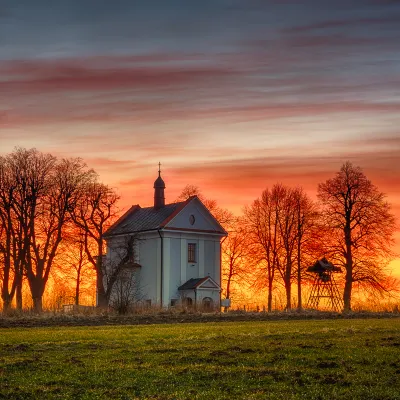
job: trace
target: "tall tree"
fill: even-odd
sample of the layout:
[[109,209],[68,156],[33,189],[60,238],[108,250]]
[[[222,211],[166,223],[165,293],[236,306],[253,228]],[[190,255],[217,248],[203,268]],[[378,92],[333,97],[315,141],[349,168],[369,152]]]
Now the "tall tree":
[[258,289],[267,287],[267,302],[268,312],[272,312],[272,301],[273,289],[278,263],[278,255],[280,250],[278,212],[277,202],[279,201],[277,191],[267,189],[262,192],[261,197],[253,202],[249,207],[245,208],[245,222],[254,262],[259,267],[254,275],[255,277],[254,286]]
[[317,206],[304,191],[302,188],[296,188],[294,194],[294,204],[296,216],[296,252],[297,268],[296,272],[297,284],[297,294],[298,302],[297,307],[298,311],[301,311],[303,307],[302,302],[302,281],[304,272],[307,266],[311,265],[314,259],[322,254],[321,251],[321,244],[320,240],[321,228],[319,223],[320,217]]
[[68,282],[69,286],[74,287],[74,304],[79,306],[81,298],[82,291],[88,291],[88,287],[92,285],[94,272],[92,266],[89,261],[85,249],[85,234],[82,230],[72,226],[68,235],[61,245],[60,255],[57,259],[57,276]]
[[249,261],[249,251],[250,251],[247,234],[244,228],[238,219],[236,219],[233,229],[228,231],[229,235],[224,241],[222,247],[222,262],[223,266],[222,271],[222,279],[225,286],[225,294],[226,298],[231,298],[233,292],[232,287],[233,285],[241,286],[247,278],[249,271],[248,265]]
[[247,225],[248,235],[253,245],[253,249],[259,266],[258,270],[261,274],[255,274],[255,287],[261,288],[266,286],[268,290],[268,311],[272,311],[272,293],[277,272],[281,278],[286,296],[286,309],[290,310],[292,306],[292,292],[293,278],[297,277],[298,306],[301,310],[301,291],[302,275],[305,268],[307,251],[315,233],[315,226],[317,222],[318,214],[314,204],[301,188],[292,188],[276,183],[271,190],[265,189],[260,198],[254,201],[252,205],[245,209],[245,218]]
[[75,207],[79,187],[83,182],[92,178],[93,172],[87,170],[83,162],[79,159],[67,159],[57,160],[53,155],[41,153],[34,149],[17,149],[7,156],[10,172],[16,185],[12,207],[15,218],[21,229],[21,239],[23,247],[27,249],[24,262],[24,269],[33,299],[34,309],[38,312],[42,312],[42,297],[60,244],[63,239],[64,234],[69,218],[69,212]]
[[[107,285],[106,268],[104,264],[104,246],[105,248],[104,234],[114,221],[117,215],[117,204],[119,197],[112,188],[98,182],[91,182],[82,187],[80,199],[77,205],[73,210],[72,217],[76,225],[84,234],[84,239],[85,251],[89,261],[95,270],[96,274],[97,306],[102,307],[107,307],[109,302],[109,297],[112,289],[112,285]],[[118,275],[118,269],[113,268],[113,274]],[[111,279],[113,281],[117,278],[112,276]]]
[[297,217],[298,213],[296,207],[296,191],[280,184],[276,184],[273,189],[274,190],[276,198],[275,206],[277,207],[277,214],[279,238],[281,245],[277,260],[278,262],[277,266],[285,287],[286,297],[286,309],[290,310],[292,306],[291,299],[292,280],[294,272],[294,268],[295,256],[298,232],[297,231]]
[[22,298],[21,294],[22,278],[23,273],[22,269],[25,259],[26,249],[21,237],[21,226],[15,216],[13,209],[14,198],[17,187],[17,183],[11,173],[7,158],[1,156],[0,161],[0,246],[1,264],[0,268],[1,274],[1,296],[3,303],[3,310],[7,312],[11,308],[11,304],[16,293],[18,293],[17,300],[17,308],[22,309]]
[[332,244],[330,248],[330,252],[337,262],[342,264],[345,269],[344,306],[345,311],[351,310],[352,289],[355,282],[380,290],[384,289],[383,283],[386,275],[385,268],[392,254],[391,246],[395,243],[393,237],[396,227],[395,219],[391,211],[391,206],[386,200],[386,196],[374,185],[367,178],[360,167],[353,166],[351,162],[345,162],[336,176],[318,185],[318,195],[323,207],[323,213],[326,224],[330,226]]

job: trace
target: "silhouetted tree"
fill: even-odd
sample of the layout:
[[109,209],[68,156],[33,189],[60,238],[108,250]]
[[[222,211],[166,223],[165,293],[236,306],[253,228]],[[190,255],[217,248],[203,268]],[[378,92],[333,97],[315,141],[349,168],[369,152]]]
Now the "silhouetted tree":
[[351,311],[352,288],[354,282],[379,290],[384,290],[383,282],[386,276],[385,267],[392,256],[393,235],[396,229],[395,220],[385,196],[366,177],[361,168],[353,166],[350,162],[346,162],[334,177],[319,185],[318,190],[318,196],[322,204],[324,220],[330,228],[330,246],[329,250],[333,259],[345,268],[344,311]]
[[17,308],[22,310],[22,290],[23,264],[27,250],[26,245],[27,243],[22,240],[22,236],[21,225],[15,216],[13,209],[16,194],[17,184],[11,172],[9,161],[6,157],[0,157],[0,263],[1,296],[3,303],[3,309],[6,313],[10,308],[14,297],[17,293]]
[[100,307],[107,307],[109,302],[109,295],[110,289],[107,289],[105,274],[105,270],[106,266],[103,265],[105,245],[104,234],[114,221],[117,215],[117,204],[119,197],[113,189],[101,183],[95,182],[90,182],[81,188],[80,198],[77,205],[73,210],[71,214],[74,222],[78,228],[83,231],[85,251],[89,261],[95,270],[96,274],[97,304]]
[[13,192],[12,208],[13,218],[11,225],[13,232],[19,231],[19,248],[24,249],[23,268],[31,291],[34,308],[37,312],[42,312],[42,299],[46,284],[69,219],[69,214],[76,204],[79,186],[85,181],[92,178],[92,171],[88,171],[82,161],[78,159],[66,159],[58,160],[50,154],[41,153],[34,149],[17,149],[12,153],[6,156],[8,172],[15,185]]
[[280,246],[280,252],[278,253],[277,264],[278,270],[282,278],[284,284],[286,295],[286,309],[291,310],[291,294],[293,271],[297,241],[297,213],[296,195],[295,190],[279,184],[274,186],[273,190],[276,194],[276,201],[278,225],[278,230]]
[[278,254],[280,250],[279,233],[278,209],[277,204],[279,200],[277,191],[267,189],[262,192],[261,197],[253,202],[251,206],[245,208],[245,221],[248,237],[251,244],[251,248],[254,264],[259,266],[255,274],[254,286],[258,289],[267,287],[267,302],[268,312],[272,312],[272,297],[275,275],[278,265]]
[[248,267],[250,250],[249,246],[247,233],[241,223],[236,219],[232,229],[228,232],[229,234],[227,238],[223,240],[222,249],[222,279],[225,286],[225,294],[226,298],[231,298],[233,284],[242,286],[250,271]]
[[297,269],[296,273],[297,281],[297,293],[298,301],[297,308],[300,312],[302,309],[302,281],[304,272],[307,267],[312,264],[313,260],[323,255],[320,242],[321,238],[320,215],[317,206],[304,191],[301,187],[294,190],[294,205],[296,216],[296,251]]
[[87,289],[88,283],[90,284],[94,272],[85,250],[85,236],[83,231],[75,226],[71,226],[67,237],[61,245],[60,251],[60,255],[57,259],[56,263],[58,271],[58,275],[68,282],[74,289],[74,301],[75,305],[79,305],[82,291]]
[[272,311],[272,293],[277,271],[282,279],[286,295],[286,309],[290,310],[292,306],[291,293],[293,278],[297,277],[298,287],[298,309],[302,308],[301,290],[302,274],[305,268],[305,258],[308,246],[315,233],[315,226],[319,217],[315,206],[301,188],[294,189],[280,184],[275,184],[271,190],[267,189],[263,191],[261,198],[255,200],[251,206],[245,209],[245,217],[248,233],[253,250],[253,255],[256,259],[255,263],[259,266],[258,271],[255,275],[254,287],[258,288],[267,287],[268,293],[268,311]]

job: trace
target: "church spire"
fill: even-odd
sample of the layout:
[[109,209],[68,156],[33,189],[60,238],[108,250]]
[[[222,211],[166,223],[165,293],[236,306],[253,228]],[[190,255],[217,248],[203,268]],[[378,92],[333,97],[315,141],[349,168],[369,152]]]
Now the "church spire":
[[165,206],[165,199],[164,190],[166,186],[162,178],[161,177],[161,163],[159,163],[158,177],[154,183],[154,208],[157,209],[161,208]]

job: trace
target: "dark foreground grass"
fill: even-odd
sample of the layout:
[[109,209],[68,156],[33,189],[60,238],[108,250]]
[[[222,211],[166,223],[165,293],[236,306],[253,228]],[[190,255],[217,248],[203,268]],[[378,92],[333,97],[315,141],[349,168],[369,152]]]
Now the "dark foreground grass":
[[138,326],[25,328],[0,329],[0,398],[15,399],[44,399],[48,398],[91,399],[339,399],[400,399],[400,319],[386,320],[341,320],[215,323]]

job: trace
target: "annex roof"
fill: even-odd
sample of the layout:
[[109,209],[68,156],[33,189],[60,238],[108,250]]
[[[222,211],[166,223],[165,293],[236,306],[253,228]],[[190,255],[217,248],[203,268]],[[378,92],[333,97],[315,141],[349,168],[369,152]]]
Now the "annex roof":
[[192,278],[179,287],[178,288],[179,291],[190,290],[203,289],[220,290],[219,286],[211,277],[207,276],[208,277],[200,278]]

